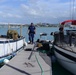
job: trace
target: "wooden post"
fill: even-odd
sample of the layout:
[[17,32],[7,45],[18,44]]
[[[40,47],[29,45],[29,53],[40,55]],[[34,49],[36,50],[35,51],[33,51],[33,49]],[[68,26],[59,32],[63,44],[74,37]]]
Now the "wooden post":
[[8,31],[10,28],[10,24],[8,22]]
[[20,36],[22,36],[22,25],[20,25]]

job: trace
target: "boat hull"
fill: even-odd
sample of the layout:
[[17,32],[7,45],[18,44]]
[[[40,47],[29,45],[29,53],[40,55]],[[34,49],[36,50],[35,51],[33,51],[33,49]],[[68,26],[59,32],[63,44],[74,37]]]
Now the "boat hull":
[[76,75],[76,53],[75,53],[71,51],[65,50],[65,49],[58,46],[54,45],[54,50],[55,48],[54,52],[57,59],[60,64],[66,69],[70,72],[74,74],[75,75]]
[[21,37],[21,38],[16,39],[18,40],[8,39],[4,39],[0,38],[0,62],[1,64],[4,60],[5,59],[9,59],[14,56],[15,56],[17,51],[18,51],[25,46],[23,45],[26,44],[25,41],[25,37]]

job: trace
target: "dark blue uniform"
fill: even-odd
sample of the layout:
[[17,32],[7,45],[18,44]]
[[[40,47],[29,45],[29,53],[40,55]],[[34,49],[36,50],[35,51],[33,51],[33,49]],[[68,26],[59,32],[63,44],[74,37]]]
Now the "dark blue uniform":
[[35,30],[36,29],[35,26],[31,25],[30,25],[28,29],[29,31],[29,40],[32,44],[34,42],[34,38]]

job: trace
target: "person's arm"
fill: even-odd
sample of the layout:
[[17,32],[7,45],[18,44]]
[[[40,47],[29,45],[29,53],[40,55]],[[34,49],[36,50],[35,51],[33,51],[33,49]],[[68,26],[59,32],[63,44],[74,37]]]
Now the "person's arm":
[[36,35],[36,29],[35,27],[34,32]]

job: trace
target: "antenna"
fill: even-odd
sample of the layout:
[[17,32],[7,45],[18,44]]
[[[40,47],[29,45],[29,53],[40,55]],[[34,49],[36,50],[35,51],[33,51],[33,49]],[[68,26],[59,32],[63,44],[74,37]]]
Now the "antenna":
[[70,1],[70,14],[69,12],[70,16],[70,19],[72,19],[72,5],[71,0]]
[[74,6],[75,0],[73,0],[73,4],[72,11],[72,21],[74,18]]

